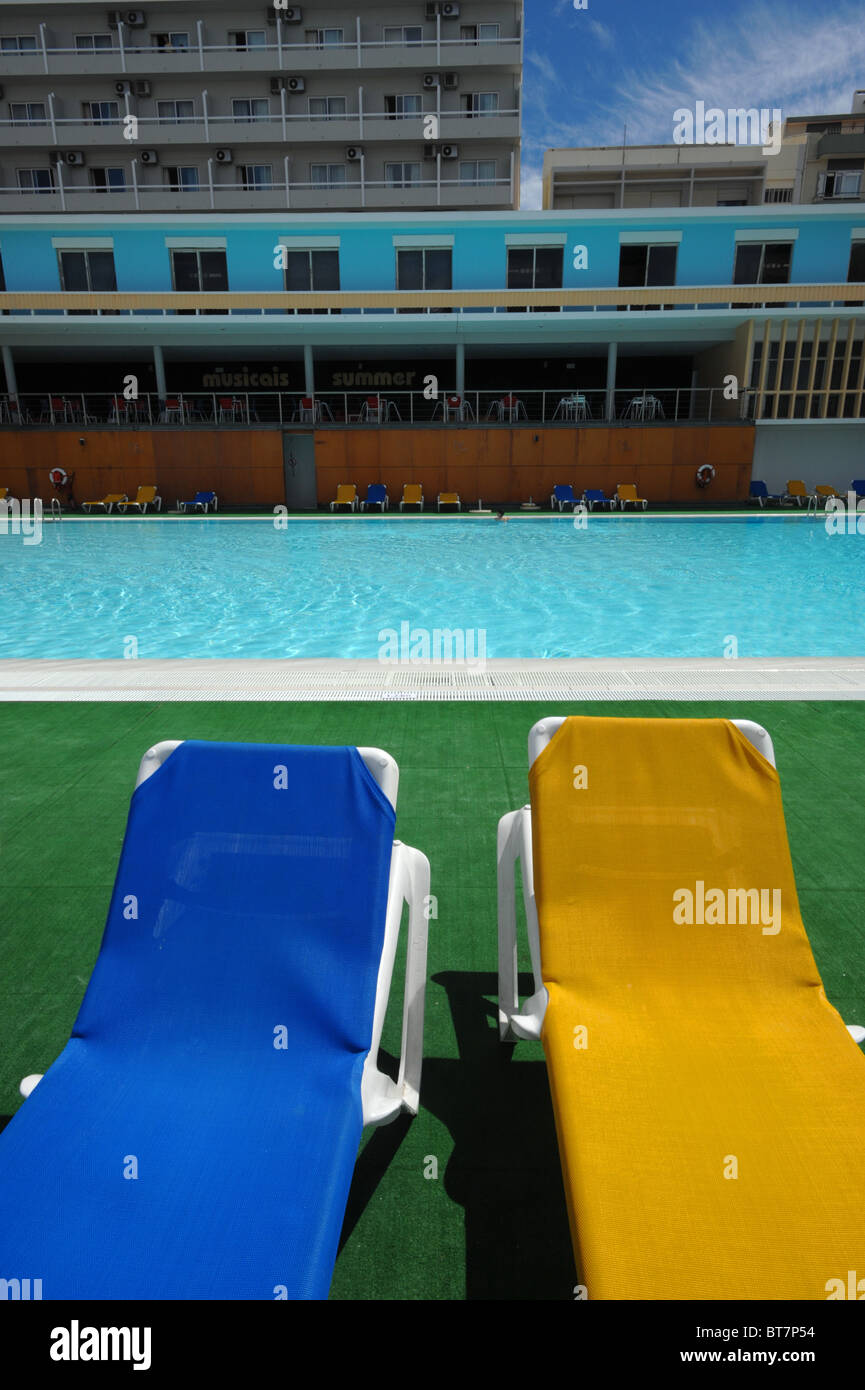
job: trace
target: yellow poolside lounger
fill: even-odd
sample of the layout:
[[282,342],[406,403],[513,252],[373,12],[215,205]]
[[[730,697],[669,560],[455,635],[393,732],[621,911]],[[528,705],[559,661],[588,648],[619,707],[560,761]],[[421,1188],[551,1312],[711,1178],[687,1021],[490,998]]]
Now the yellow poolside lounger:
[[337,507],[346,506],[352,511],[357,510],[357,489],[355,484],[342,484],[338,485],[336,498],[331,502],[330,507],[332,513]]
[[786,484],[786,491],[782,498],[782,502],[787,501],[795,501],[797,506],[807,505],[811,498],[812,494],[810,494],[803,480],[788,480]]
[[146,514],[147,507],[152,504],[157,510],[161,510],[162,498],[158,495],[156,485],[139,486],[135,500],[129,501],[117,501],[116,506],[118,511],[125,511],[135,506],[141,514]]
[[455,507],[457,511],[461,511],[461,500],[459,494],[455,492],[440,492],[437,497],[437,502],[438,510],[441,511],[442,506]]
[[[542,1037],[546,1055],[579,1280],[592,1300],[826,1299],[853,1270],[865,1277],[865,1060],[857,1045],[865,1030],[847,1029],[827,998],[801,921],[771,741],[765,731],[747,721],[577,717],[544,720],[529,734],[531,806],[504,817],[498,829],[501,1037]],[[516,988],[514,865],[521,858],[535,992],[520,1010]]]
[[423,512],[424,505],[422,485],[415,483],[404,483],[402,497],[399,505],[401,512],[407,505],[416,506]]
[[109,513],[115,505],[128,501],[128,494],[109,494],[102,499],[82,503],[82,509],[88,512],[95,507],[99,507]]
[[647,500],[639,497],[636,488],[634,484],[625,484],[619,483],[617,486],[617,498],[618,506],[624,511],[629,504],[633,505],[635,509],[639,505],[644,511],[647,506]]

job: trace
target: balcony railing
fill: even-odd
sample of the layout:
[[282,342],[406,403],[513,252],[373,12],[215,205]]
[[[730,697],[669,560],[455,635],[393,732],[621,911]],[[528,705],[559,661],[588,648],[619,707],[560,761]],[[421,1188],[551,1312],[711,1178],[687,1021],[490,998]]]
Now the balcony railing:
[[677,311],[803,309],[860,307],[865,299],[865,284],[724,285],[648,288],[539,289],[523,291],[496,289],[320,291],[301,293],[259,290],[200,293],[170,291],[85,293],[56,291],[8,291],[0,294],[0,313],[46,316],[117,314],[171,316],[180,313],[254,316],[258,315],[304,313],[372,314],[376,315],[454,313],[559,312],[616,313],[622,310],[669,312]]
[[88,50],[49,44],[44,29],[40,30],[36,49],[2,53],[2,70],[9,75],[58,74],[78,71],[89,74],[183,72],[193,65],[201,71],[217,71],[234,67],[239,59],[245,70],[291,69],[324,66],[343,69],[347,67],[405,66],[416,53],[418,65],[518,66],[521,59],[521,38],[509,36],[491,40],[427,37],[417,42],[385,41],[382,37],[364,38],[359,19],[353,31],[345,29],[342,43],[318,43],[290,37],[292,30],[283,26],[279,34],[275,29],[265,44],[246,45],[205,43],[201,24],[190,35],[190,45],[174,49],[138,43],[130,30],[109,49]]
[[746,420],[744,403],[725,401],[722,388],[620,388],[609,394],[604,388],[543,390],[508,388],[440,392],[432,400],[422,391],[320,391],[309,397],[300,392],[248,391],[197,391],[141,395],[133,401],[109,392],[60,393],[56,391],[0,396],[0,424],[12,427],[185,427],[314,426],[318,428],[434,426],[510,427],[539,425],[568,427],[622,422],[634,425]]

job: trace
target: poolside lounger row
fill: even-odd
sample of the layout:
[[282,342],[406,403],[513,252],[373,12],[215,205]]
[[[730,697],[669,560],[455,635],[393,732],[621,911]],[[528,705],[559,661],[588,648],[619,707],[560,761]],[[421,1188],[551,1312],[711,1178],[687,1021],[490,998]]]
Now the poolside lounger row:
[[[389,510],[389,494],[384,484],[368,484],[366,497],[360,500],[356,484],[339,484],[335,498],[330,504],[330,511],[334,512],[337,508],[346,508],[353,512],[358,510],[363,511],[377,506],[382,512]],[[404,483],[399,506],[401,511],[408,507],[416,507],[421,511],[425,510],[422,485],[415,483]],[[440,493],[437,498],[439,511],[443,505],[455,505],[458,511],[462,509],[458,493]]]
[[[833,485],[817,484],[811,493],[802,479],[793,479],[786,482],[784,494],[770,494],[764,480],[753,480],[750,485],[749,500],[758,502],[762,510],[766,504],[774,502],[780,506],[786,503],[794,504],[798,507],[818,508],[822,502],[824,508],[829,499],[839,499],[846,501],[845,494],[840,493]],[[849,490],[859,498],[865,497],[865,479],[853,479],[850,484]]]
[[574,508],[581,504],[593,511],[596,505],[602,508],[608,507],[614,511],[617,506],[623,510],[630,506],[646,509],[648,504],[646,499],[639,497],[635,485],[618,483],[615,496],[607,497],[602,489],[585,489],[580,497],[575,496],[572,485],[557,485],[551,495],[550,502],[551,510],[563,511],[566,506]]
[[[0,1271],[38,1270],[46,1299],[326,1298],[362,1127],[417,1112],[421,1070],[429,864],[394,838],[398,768],[382,750],[172,742],[151,747],[141,762],[102,946],[71,1039],[49,1072],[21,1083],[27,1100],[0,1136]],[[750,721],[575,717],[543,719],[529,733],[530,805],[503,817],[498,830],[499,1036],[541,1040],[546,1053],[578,1278],[590,1299],[825,1299],[829,1282],[861,1268],[865,1241],[865,1059],[826,997],[800,917],[770,737]],[[396,1083],[378,1071],[377,1061],[404,900],[409,908],[401,1061]],[[520,860],[534,991],[521,1006],[518,991],[515,880]]]

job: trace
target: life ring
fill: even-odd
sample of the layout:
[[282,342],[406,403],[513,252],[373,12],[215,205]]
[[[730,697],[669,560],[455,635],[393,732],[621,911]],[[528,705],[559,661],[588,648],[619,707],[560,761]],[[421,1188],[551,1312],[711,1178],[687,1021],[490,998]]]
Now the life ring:
[[58,467],[49,470],[49,479],[53,486],[58,489],[64,487],[69,480],[67,474],[64,469]]
[[708,464],[704,464],[697,469],[696,474],[696,482],[698,487],[703,488],[708,487],[715,477],[716,471],[712,465]]

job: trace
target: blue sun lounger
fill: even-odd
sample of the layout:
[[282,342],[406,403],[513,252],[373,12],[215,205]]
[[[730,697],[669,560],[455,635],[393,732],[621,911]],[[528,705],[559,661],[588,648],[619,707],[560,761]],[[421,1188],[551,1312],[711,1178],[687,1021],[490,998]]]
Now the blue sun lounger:
[[550,499],[551,510],[555,510],[558,507],[559,512],[563,510],[565,505],[575,507],[578,499],[575,497],[572,485],[567,484],[565,485],[556,485]]
[[[47,1074],[21,1083],[26,1100],[0,1137],[0,1277],[41,1279],[43,1299],[306,1299],[327,1297],[362,1128],[417,1110],[421,1060],[429,867],[423,855],[394,841],[397,764],[380,750],[191,742],[158,744],[142,760],[101,949],[69,1043]],[[402,1056],[398,1082],[379,1073],[376,1064],[404,899],[410,903]]]
[[178,510],[182,512],[202,510],[206,515],[211,507],[215,513],[218,509],[218,498],[216,493],[212,491],[199,491],[191,501],[178,501]]

